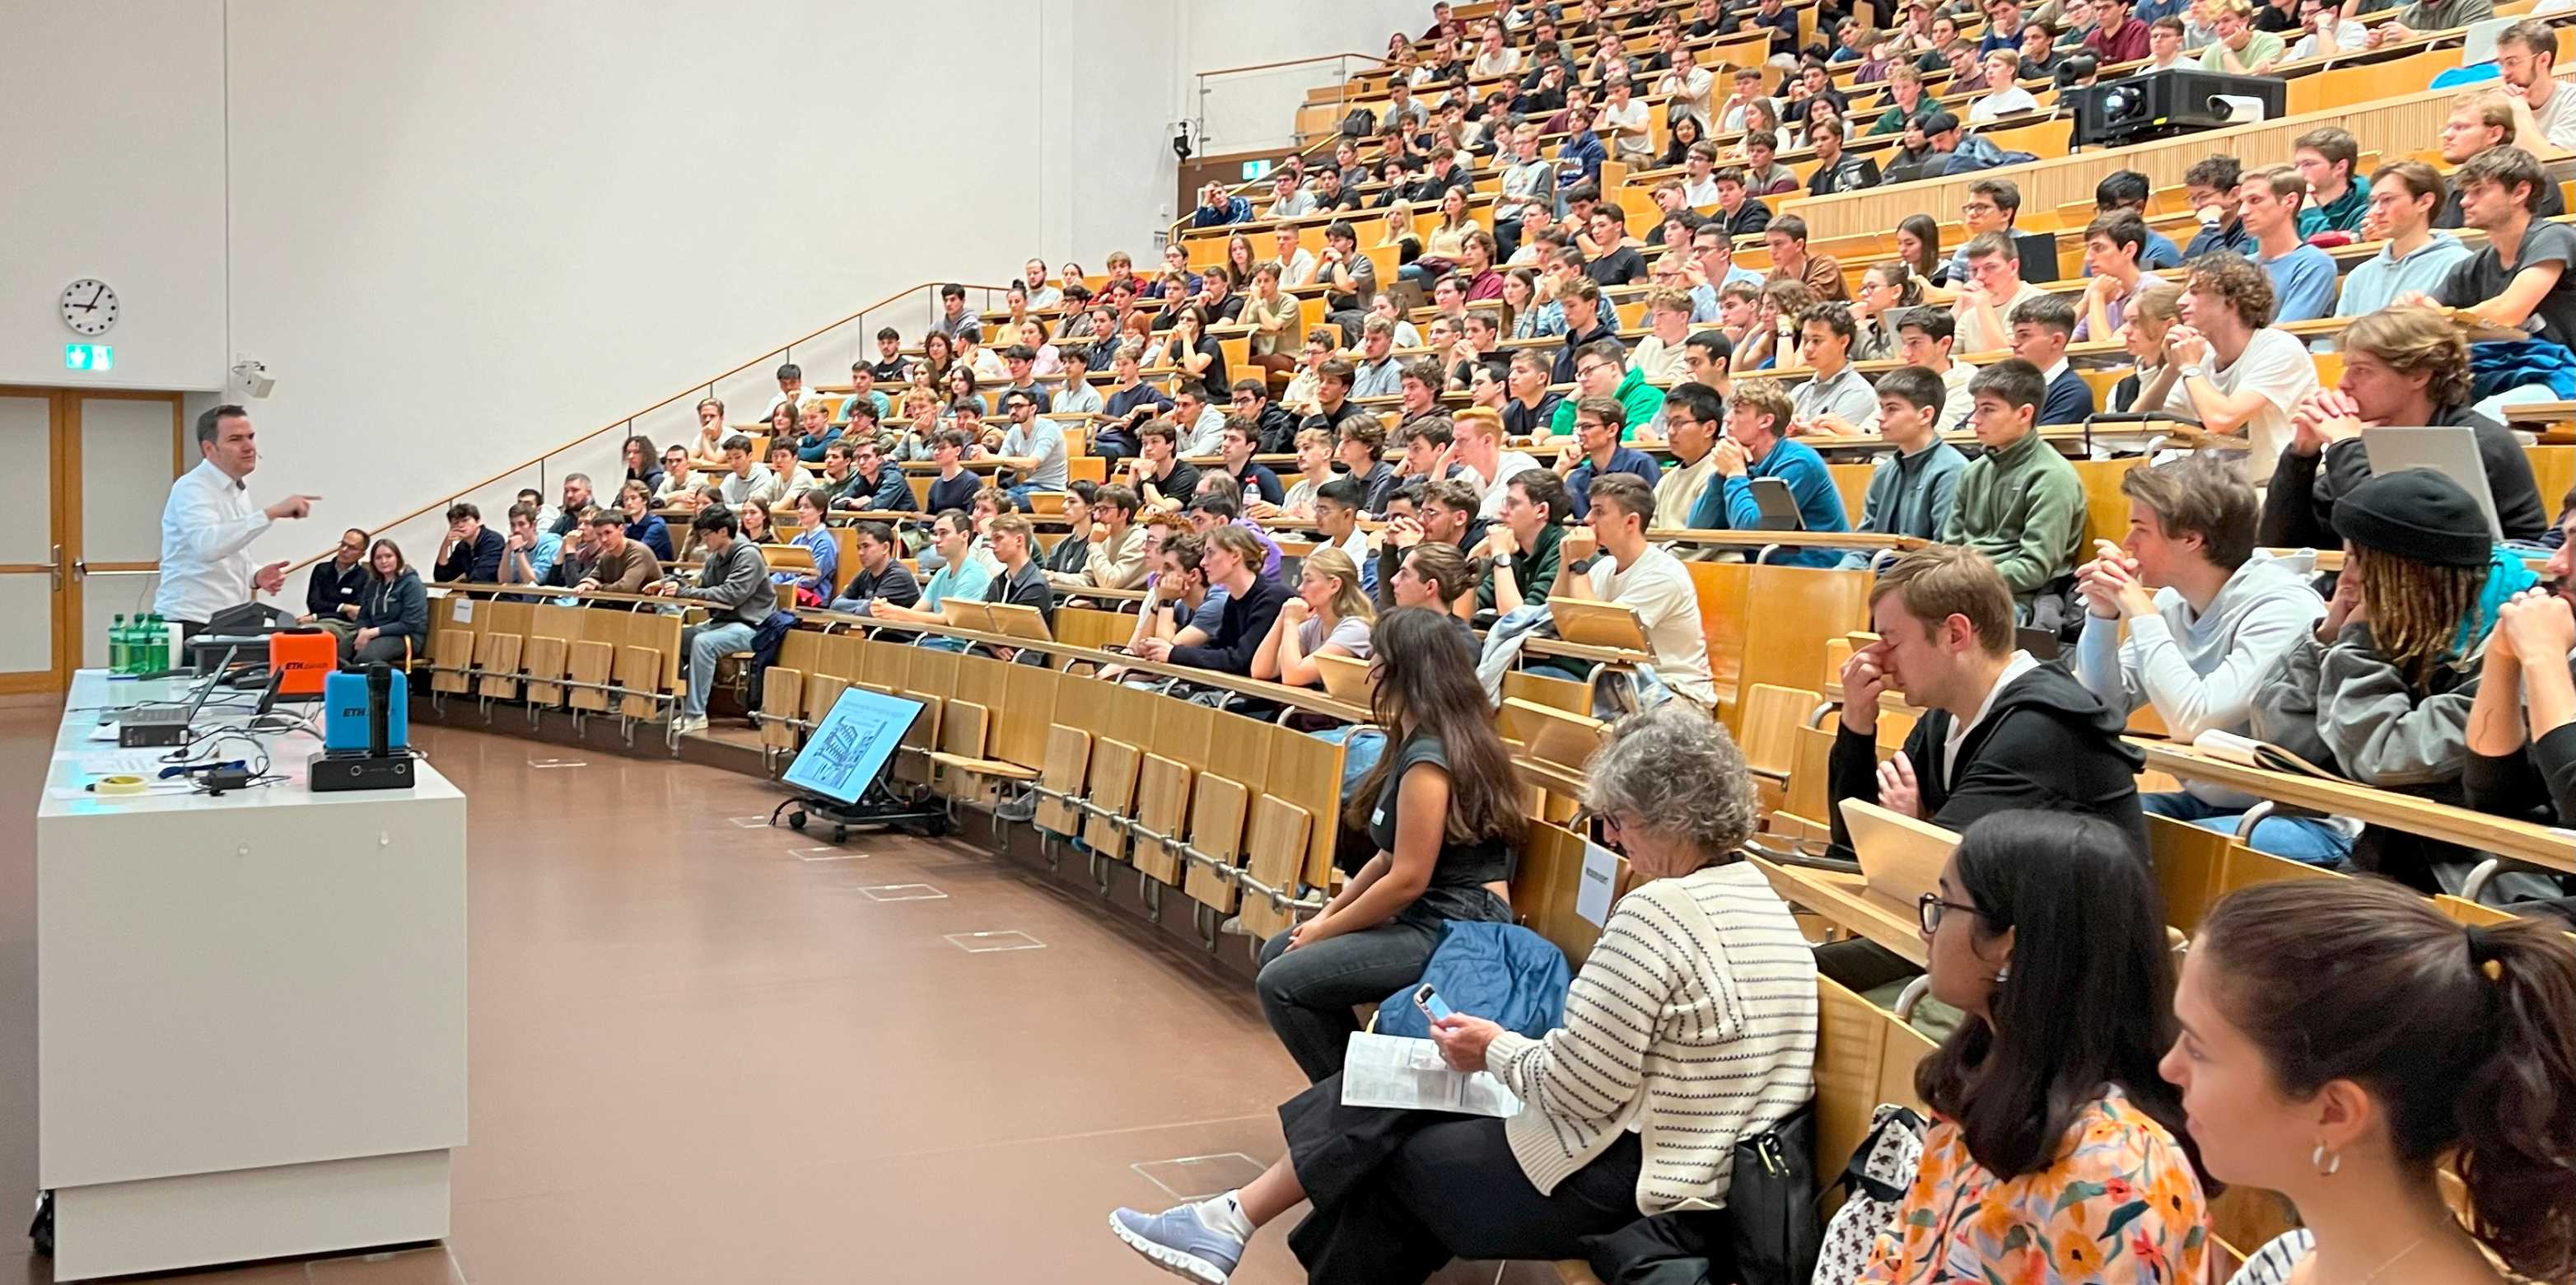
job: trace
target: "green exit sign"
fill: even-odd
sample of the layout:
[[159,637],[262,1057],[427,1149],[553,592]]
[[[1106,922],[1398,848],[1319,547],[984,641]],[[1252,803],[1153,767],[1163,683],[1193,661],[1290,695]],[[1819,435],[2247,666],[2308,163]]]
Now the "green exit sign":
[[1258,180],[1268,174],[1274,163],[1268,159],[1244,161],[1241,167],[1241,180],[1247,182]]
[[114,355],[112,346],[103,344],[67,343],[65,350],[65,369],[76,371],[105,372],[113,369]]

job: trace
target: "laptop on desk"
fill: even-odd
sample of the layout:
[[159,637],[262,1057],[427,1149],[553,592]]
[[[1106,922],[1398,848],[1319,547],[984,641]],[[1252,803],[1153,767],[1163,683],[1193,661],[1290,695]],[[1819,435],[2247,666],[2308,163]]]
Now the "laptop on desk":
[[1576,644],[1620,648],[1640,652],[1649,650],[1637,610],[1626,604],[1560,597],[1550,598],[1548,605],[1560,639]]
[[1909,918],[1917,914],[1916,907],[1921,894],[1937,889],[1941,870],[1959,837],[1941,828],[1858,799],[1844,799],[1839,806],[1854,853],[1863,871],[1865,897],[1892,911],[1900,907]]

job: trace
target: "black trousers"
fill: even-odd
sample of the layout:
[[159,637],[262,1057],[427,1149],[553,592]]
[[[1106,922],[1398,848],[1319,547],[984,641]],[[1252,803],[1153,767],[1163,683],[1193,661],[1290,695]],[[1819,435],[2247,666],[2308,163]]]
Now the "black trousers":
[[1622,1131],[1605,1152],[1542,1196],[1531,1184],[1508,1145],[1503,1120],[1441,1113],[1341,1106],[1338,1074],[1281,1107],[1292,1160],[1314,1208],[1288,1236],[1288,1245],[1309,1271],[1309,1285],[1417,1285],[1454,1258],[1477,1260],[1581,1258],[1584,1238],[1616,1231],[1640,1218],[1635,1199],[1642,1157],[1638,1135]]

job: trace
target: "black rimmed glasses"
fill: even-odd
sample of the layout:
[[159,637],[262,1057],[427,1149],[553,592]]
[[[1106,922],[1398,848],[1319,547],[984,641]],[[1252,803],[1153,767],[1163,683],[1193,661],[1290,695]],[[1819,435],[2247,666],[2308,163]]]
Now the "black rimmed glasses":
[[1918,898],[1918,920],[1921,931],[1927,937],[1936,932],[1946,910],[1958,910],[1972,915],[1982,913],[1973,905],[1943,900],[1937,891],[1927,891]]

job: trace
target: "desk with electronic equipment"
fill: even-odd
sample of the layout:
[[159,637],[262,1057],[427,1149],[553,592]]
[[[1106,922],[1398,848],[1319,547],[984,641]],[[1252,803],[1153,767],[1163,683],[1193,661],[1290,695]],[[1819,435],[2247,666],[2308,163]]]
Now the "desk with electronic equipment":
[[[449,1150],[466,1142],[465,797],[425,761],[415,760],[412,789],[317,794],[306,785],[307,759],[322,743],[289,703],[244,733],[258,691],[218,691],[194,719],[198,760],[244,760],[258,782],[216,795],[159,774],[162,757],[191,750],[125,749],[96,737],[103,709],[193,696],[188,681],[113,679],[102,669],[75,674],[38,815],[39,1185],[53,1193],[54,1279],[68,1280],[441,1239],[449,1230]],[[144,777],[106,792],[85,788],[108,774]]]

